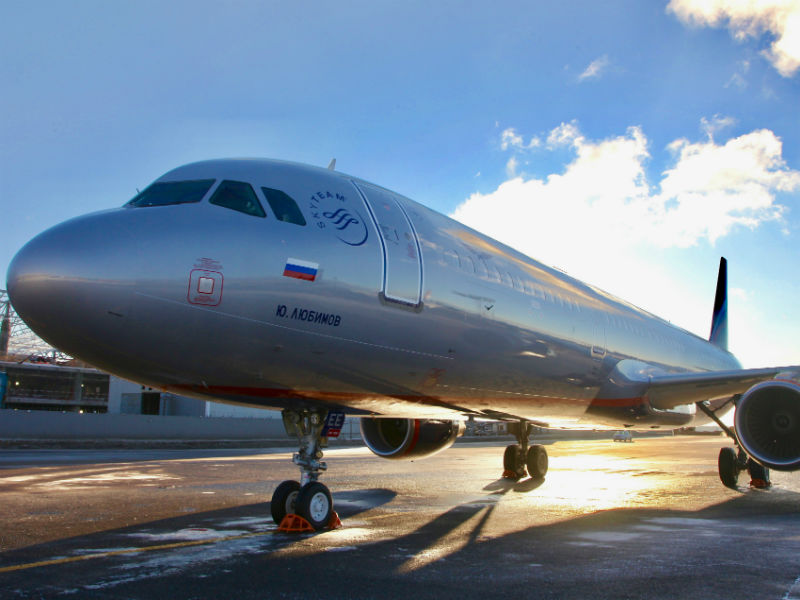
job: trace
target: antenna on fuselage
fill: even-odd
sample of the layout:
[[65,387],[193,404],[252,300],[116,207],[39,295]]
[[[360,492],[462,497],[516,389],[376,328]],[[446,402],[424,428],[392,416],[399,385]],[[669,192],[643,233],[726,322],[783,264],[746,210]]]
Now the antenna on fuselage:
[[327,169],[333,171],[335,170],[336,162],[336,158],[332,158],[330,162],[327,167]]

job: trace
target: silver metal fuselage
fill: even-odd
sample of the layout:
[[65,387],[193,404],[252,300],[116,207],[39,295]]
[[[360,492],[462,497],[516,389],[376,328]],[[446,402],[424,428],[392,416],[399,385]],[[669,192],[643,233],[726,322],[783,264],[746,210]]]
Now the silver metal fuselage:
[[[690,425],[694,410],[655,411],[644,398],[615,398],[609,378],[620,360],[639,361],[658,374],[740,369],[733,356],[702,339],[558,271],[404,197],[340,173],[311,167],[268,160],[219,160],[191,164],[167,173],[159,181],[214,179],[215,183],[202,202],[158,207],[125,207],[76,218],[44,232],[19,252],[8,272],[11,300],[30,326],[50,343],[105,370],[152,387],[205,399],[275,408],[329,405],[350,413],[414,418],[517,417],[555,426]],[[251,183],[269,215],[262,219],[208,203],[208,198],[223,179]],[[294,197],[308,222],[303,226],[277,219],[260,191],[263,185]],[[316,272],[313,281],[285,275],[298,260]]]

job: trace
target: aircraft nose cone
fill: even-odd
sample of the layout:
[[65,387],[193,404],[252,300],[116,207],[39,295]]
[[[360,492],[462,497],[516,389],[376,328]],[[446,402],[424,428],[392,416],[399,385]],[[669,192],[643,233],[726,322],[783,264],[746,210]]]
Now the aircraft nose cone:
[[11,303],[17,313],[31,328],[38,329],[38,324],[46,321],[48,298],[52,296],[52,282],[57,270],[52,260],[52,246],[49,242],[49,235],[41,234],[22,247],[14,257],[8,269],[6,287]]
[[12,306],[34,332],[55,347],[71,355],[80,356],[88,340],[111,335],[121,326],[127,315],[133,274],[130,267],[136,254],[135,241],[114,213],[100,213],[75,219],[49,229],[28,242],[13,258],[7,273],[7,289]]

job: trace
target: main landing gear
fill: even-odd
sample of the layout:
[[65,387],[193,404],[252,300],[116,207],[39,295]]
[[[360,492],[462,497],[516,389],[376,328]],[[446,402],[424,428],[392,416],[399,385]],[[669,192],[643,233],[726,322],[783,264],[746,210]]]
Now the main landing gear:
[[518,480],[526,476],[526,468],[531,477],[535,479],[544,479],[548,469],[548,456],[544,446],[536,444],[528,445],[531,426],[527,421],[521,420],[517,423],[508,423],[508,432],[515,436],[518,443],[507,446],[504,453],[503,462],[504,469],[503,478],[514,480]]
[[338,527],[340,523],[338,516],[334,511],[332,497],[327,487],[318,481],[320,473],[328,468],[326,463],[321,461],[323,454],[321,449],[327,445],[327,437],[323,436],[327,414],[326,410],[306,410],[300,411],[287,409],[282,412],[284,426],[288,434],[297,436],[299,444],[299,452],[293,455],[293,462],[301,469],[301,481],[288,480],[281,483],[274,491],[271,502],[271,512],[273,520],[282,527],[286,516],[299,517],[315,530]]
[[715,411],[701,401],[696,406],[714,421],[735,443],[736,448],[726,447],[721,448],[718,459],[718,471],[721,482],[728,488],[737,489],[739,474],[746,469],[751,477],[750,487],[765,488],[771,487],[769,469],[756,462],[746,454],[739,444],[736,434],[716,416]]
[[771,483],[769,473],[769,469],[761,465],[748,456],[741,448],[723,447],[720,451],[718,459],[718,470],[720,479],[725,486],[733,489],[737,489],[738,480],[739,474],[746,469],[751,478],[750,485],[752,487],[761,489],[771,487]]

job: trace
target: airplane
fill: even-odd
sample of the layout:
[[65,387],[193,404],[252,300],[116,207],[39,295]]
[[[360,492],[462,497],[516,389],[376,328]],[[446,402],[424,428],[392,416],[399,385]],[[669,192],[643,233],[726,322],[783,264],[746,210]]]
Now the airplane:
[[[362,438],[373,453],[385,459],[418,459],[452,446],[468,419],[506,420],[517,442],[504,449],[504,478],[544,477],[549,466],[545,447],[528,441],[533,425],[553,428],[674,429],[716,421],[735,442],[719,451],[718,468],[722,483],[735,489],[741,470],[768,483],[770,470],[800,470],[800,367],[744,369],[727,348],[727,266],[721,259],[710,339],[705,340],[392,191],[333,169],[265,159],[221,159],[192,163],[169,171],[123,206],[74,218],[37,235],[16,254],[7,273],[7,290],[17,312],[36,333],[57,348],[113,374],[158,389],[200,399],[281,410],[286,431],[299,441],[293,461],[300,469],[300,481],[283,481],[272,494],[271,514],[278,524],[288,515],[299,515],[316,530],[327,528],[336,516],[330,491],[318,480],[327,467],[322,451],[347,415],[360,417]],[[719,420],[735,406],[735,432]]]

